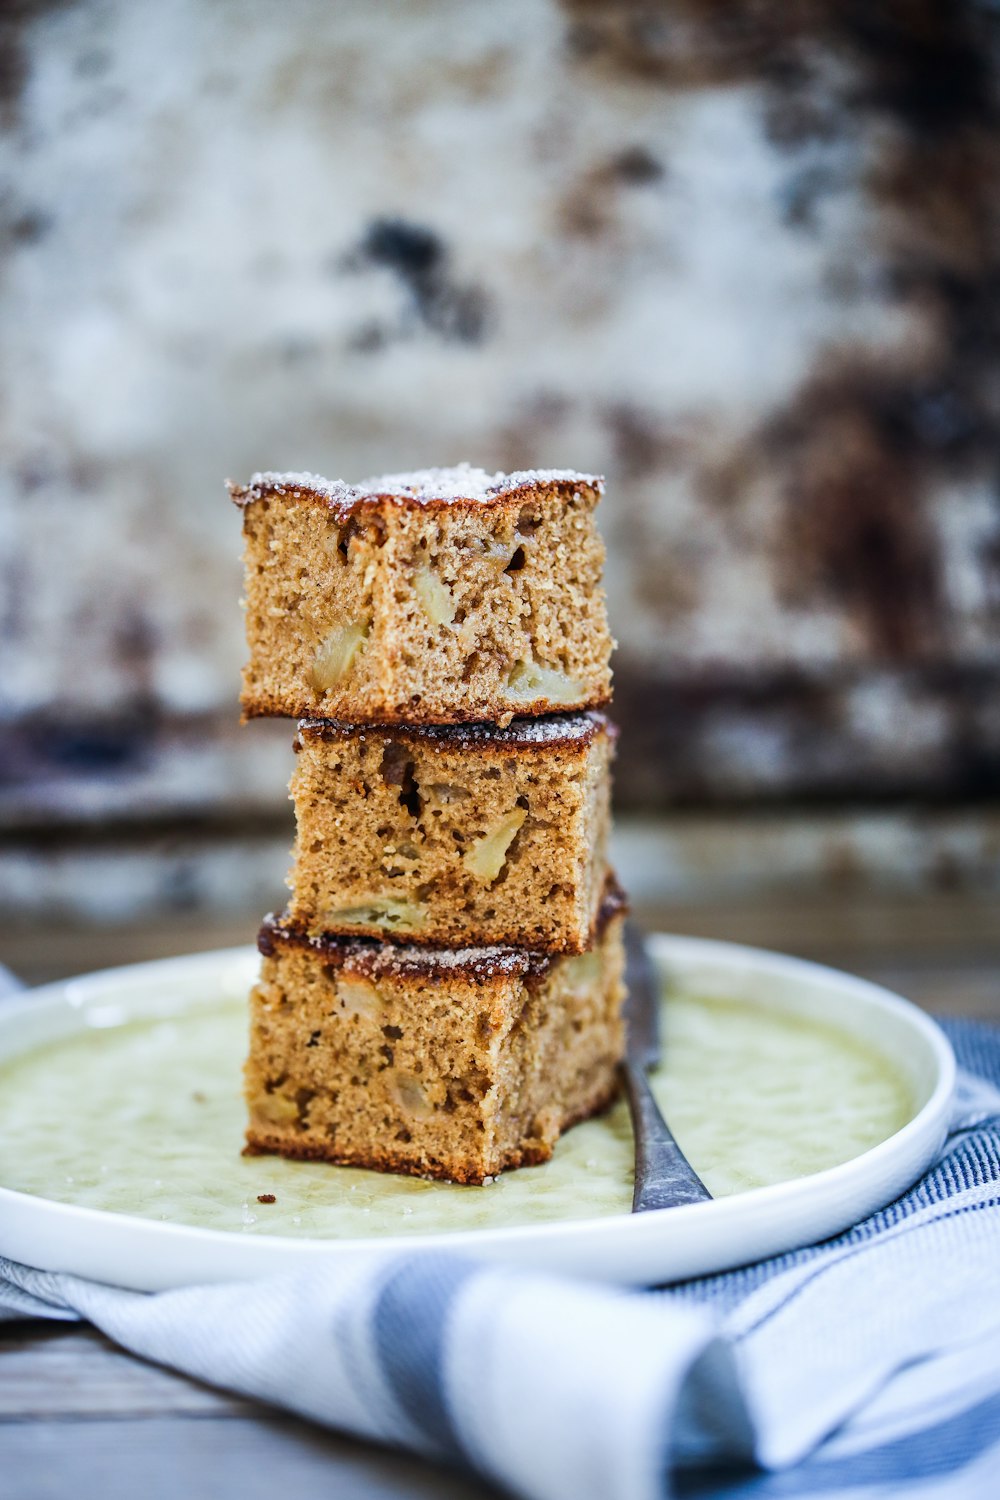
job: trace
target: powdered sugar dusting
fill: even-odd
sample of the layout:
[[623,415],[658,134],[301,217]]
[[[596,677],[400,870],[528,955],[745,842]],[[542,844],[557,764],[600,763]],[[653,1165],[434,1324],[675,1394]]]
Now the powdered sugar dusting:
[[299,721],[298,730],[303,739],[342,739],[346,737],[417,740],[438,744],[442,750],[454,746],[470,745],[484,750],[497,746],[512,748],[546,746],[589,741],[600,734],[616,735],[617,729],[602,712],[589,711],[577,713],[518,719],[503,727],[487,723],[418,726],[414,725],[368,726],[350,724],[339,721],[308,718]]
[[[468,975],[480,979],[504,977],[537,978],[565,959],[562,955],[504,945],[474,946],[453,949],[415,944],[397,944],[368,937],[341,935],[334,933],[313,934],[288,922],[284,916],[270,914],[265,918],[258,935],[258,949],[267,958],[283,947],[304,948],[313,952],[327,964],[373,977],[412,976],[431,980],[451,974]],[[594,934],[599,940],[609,922],[624,911],[627,902],[610,869],[606,878]]]
[[604,482],[597,476],[584,475],[571,470],[543,469],[515,471],[509,474],[498,472],[491,474],[466,462],[450,468],[434,468],[411,472],[379,476],[360,482],[358,489],[374,494],[399,496],[420,501],[439,499],[448,500],[487,500],[499,494],[523,488],[560,483],[577,485],[581,484],[601,490]]
[[366,500],[379,497],[421,504],[432,502],[486,502],[523,489],[555,485],[582,486],[603,494],[604,482],[600,476],[582,474],[572,470],[540,469],[490,473],[464,462],[455,466],[376,476],[351,484],[305,472],[278,473],[269,471],[254,474],[246,487],[229,483],[230,496],[239,504],[246,504],[265,495],[307,493],[323,498],[335,509],[346,510]]
[[375,939],[331,934],[312,935],[287,923],[273,913],[266,918],[257,937],[260,950],[266,957],[282,946],[307,948],[321,956],[325,962],[374,977],[400,975],[432,977],[449,973],[465,973],[481,977],[522,977],[531,972],[542,972],[550,966],[557,958],[528,950],[498,945],[452,949],[411,944],[382,943]]

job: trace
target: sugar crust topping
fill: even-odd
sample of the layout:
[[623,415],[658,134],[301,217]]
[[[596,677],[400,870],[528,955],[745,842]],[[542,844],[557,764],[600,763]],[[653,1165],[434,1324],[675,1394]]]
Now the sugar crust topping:
[[444,503],[485,503],[522,490],[554,485],[582,486],[603,494],[604,478],[571,470],[539,469],[491,473],[464,462],[455,466],[376,476],[351,484],[305,472],[257,472],[246,486],[229,483],[230,496],[237,504],[244,505],[269,494],[306,493],[324,500],[334,509],[343,511],[376,498],[389,498],[417,504]]
[[[279,947],[307,948],[333,965],[374,977],[421,976],[431,979],[445,972],[463,973],[477,978],[542,976],[560,959],[560,955],[501,945],[480,946],[455,949],[384,942],[369,937],[331,934],[313,935],[287,921],[284,916],[271,913],[265,918],[258,935],[258,947],[263,956],[271,956]],[[613,875],[608,874],[596,925],[596,936],[600,936],[611,919],[626,909],[626,900]]]
[[468,973],[479,977],[522,976],[548,968],[555,960],[554,956],[498,945],[450,949],[410,944],[381,943],[376,939],[329,934],[312,935],[287,923],[281,917],[271,914],[264,921],[258,937],[258,947],[266,957],[281,946],[308,948],[329,962],[377,977],[424,974],[430,977],[445,971]]
[[589,741],[600,734],[617,736],[617,727],[600,711],[585,712],[519,719],[503,727],[487,723],[473,723],[453,725],[354,725],[336,720],[305,718],[299,721],[298,730],[303,739],[337,739],[351,737],[362,739],[369,735],[379,738],[414,739],[439,743],[443,749],[450,746],[473,745],[486,749],[494,745],[512,748],[546,746]]

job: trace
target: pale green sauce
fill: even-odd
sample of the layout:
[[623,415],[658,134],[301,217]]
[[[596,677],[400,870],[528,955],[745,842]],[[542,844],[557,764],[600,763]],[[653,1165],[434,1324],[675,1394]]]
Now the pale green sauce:
[[[0,1185],[50,1199],[171,1222],[248,1233],[333,1238],[493,1227],[627,1213],[631,1200],[632,1151],[625,1105],[566,1133],[551,1163],[508,1173],[482,1188],[460,1187],[319,1164],[240,1156],[244,1119],[239,1076],[246,1043],[245,1007],[230,1003],[191,1011],[176,1019],[139,1022],[95,1031],[38,1050],[0,1068]],[[886,1061],[839,1032],[758,1007],[674,996],[665,1006],[665,1066],[654,1082],[661,1103],[685,1151],[716,1197],[809,1174],[850,1159],[896,1132],[912,1114],[908,1090]],[[275,1194],[275,1204],[259,1204],[258,1194]]]

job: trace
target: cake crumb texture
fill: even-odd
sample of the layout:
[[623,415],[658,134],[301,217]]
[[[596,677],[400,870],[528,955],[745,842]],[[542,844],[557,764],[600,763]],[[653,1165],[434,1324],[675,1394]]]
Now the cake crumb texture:
[[[548,1160],[562,1130],[607,1106],[617,1094],[617,1065],[623,1052],[622,911],[610,911],[590,952],[574,956],[536,957],[524,965],[436,964],[422,949],[414,962],[400,962],[399,950],[352,940],[325,945],[272,933],[251,1002],[251,1045],[245,1076],[250,1118],[246,1149],[479,1185],[506,1168]],[[363,956],[374,947],[386,955],[382,965]]]
[[507,723],[511,718],[598,707],[610,698],[610,641],[601,579],[605,552],[593,516],[603,485],[597,477],[550,470],[491,476],[466,467],[379,478],[355,487],[306,475],[257,475],[251,485],[230,491],[243,509],[246,576],[246,626],[250,657],[244,672],[242,702],[245,714],[329,718],[355,723]]
[[456,727],[446,730],[334,726],[307,720],[299,725],[297,765],[290,785],[298,821],[288,918],[313,932],[349,932],[436,945],[509,944],[554,951],[581,952],[591,942],[605,876],[609,827],[609,768],[616,732],[602,714],[514,722],[507,730]]

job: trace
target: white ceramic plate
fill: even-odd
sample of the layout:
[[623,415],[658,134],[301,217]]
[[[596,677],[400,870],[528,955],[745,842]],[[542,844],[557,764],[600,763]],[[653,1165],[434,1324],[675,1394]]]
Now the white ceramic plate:
[[[782,1183],[691,1206],[649,1213],[432,1234],[337,1240],[296,1239],[191,1227],[65,1204],[0,1187],[0,1254],[46,1269],[67,1271],[140,1290],[257,1276],[364,1249],[413,1251],[431,1246],[626,1284],[652,1284],[718,1271],[792,1249],[839,1232],[904,1191],[932,1161],[944,1138],[956,1070],[950,1046],[938,1027],[912,1004],[868,982],[801,960],[732,944],[658,935],[650,940],[655,957],[682,991],[785,1011],[836,1026],[892,1060],[914,1100],[911,1118],[893,1136],[839,1166]],[[257,958],[251,950],[237,949],[111,970],[50,986],[18,999],[0,1002],[0,1061],[92,1027],[169,1014],[225,995],[246,994]]]

